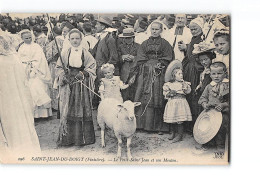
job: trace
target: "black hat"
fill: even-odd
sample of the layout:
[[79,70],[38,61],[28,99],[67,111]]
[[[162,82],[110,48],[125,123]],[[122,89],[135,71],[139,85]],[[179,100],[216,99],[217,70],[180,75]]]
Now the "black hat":
[[111,21],[120,21],[119,17],[113,17],[113,20]]
[[108,17],[105,16],[101,17],[98,19],[96,21],[104,24],[108,26],[108,27],[112,27],[112,20]]

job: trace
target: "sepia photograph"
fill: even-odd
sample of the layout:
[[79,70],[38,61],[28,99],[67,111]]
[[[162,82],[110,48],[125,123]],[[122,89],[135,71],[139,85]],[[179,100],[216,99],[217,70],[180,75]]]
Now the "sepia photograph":
[[231,27],[232,15],[225,13],[169,13],[165,14],[151,13],[0,13],[0,163],[5,164],[53,164],[152,165],[230,165],[231,126],[233,118],[231,118],[231,83]]

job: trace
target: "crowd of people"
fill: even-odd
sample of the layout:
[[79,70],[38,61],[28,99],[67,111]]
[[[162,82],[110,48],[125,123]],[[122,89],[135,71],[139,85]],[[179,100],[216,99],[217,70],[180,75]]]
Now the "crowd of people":
[[[221,127],[213,139],[196,146],[197,150],[205,150],[212,146],[223,149],[229,129],[229,57],[230,49],[229,16],[225,15],[189,15],[185,14],[167,15],[127,14],[110,15],[84,14],[43,14],[23,18],[0,14],[1,65],[0,108],[1,125],[0,136],[7,146],[11,146],[8,140],[7,131],[13,130],[11,123],[18,126],[28,123],[30,128],[28,135],[36,136],[33,129],[33,122],[27,120],[31,110],[33,118],[48,118],[56,111],[60,120],[58,146],[79,145],[86,145],[95,143],[94,118],[92,111],[97,109],[99,102],[107,98],[114,98],[122,102],[128,100],[142,103],[136,109],[137,131],[141,132],[158,133],[158,135],[171,135],[167,138],[174,143],[183,140],[184,133],[193,135],[193,130],[196,120],[202,112],[212,109],[222,113],[223,119]],[[22,108],[25,115],[23,122],[19,122],[15,117],[7,119],[10,113],[16,111],[19,115]],[[21,98],[17,105],[7,102],[16,99]],[[8,69],[7,64],[20,68],[18,69]],[[20,70],[24,70],[22,74],[13,74]],[[15,62],[11,63],[10,58],[14,58]],[[24,106],[25,99],[29,107]],[[18,104],[23,107],[17,109]],[[23,134],[22,130],[17,132]]]

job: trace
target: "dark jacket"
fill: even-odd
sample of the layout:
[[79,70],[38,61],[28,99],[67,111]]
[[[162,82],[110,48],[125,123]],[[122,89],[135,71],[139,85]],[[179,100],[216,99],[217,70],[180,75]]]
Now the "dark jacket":
[[[120,76],[121,80],[125,83],[128,81],[130,73],[130,71],[134,66],[134,62],[135,64],[137,57],[136,59],[138,48],[139,50],[140,45],[134,42],[133,44],[129,46],[124,43],[121,43],[118,48],[119,59],[120,63]],[[133,61],[123,61],[122,56],[122,55],[126,55],[129,54],[135,57]]]
[[101,73],[100,69],[102,65],[107,63],[114,64],[116,68],[118,63],[119,62],[118,57],[116,41],[110,34],[107,34],[107,36],[98,42],[97,46],[97,50],[95,56],[96,61],[97,65],[97,73],[98,79],[101,78]]

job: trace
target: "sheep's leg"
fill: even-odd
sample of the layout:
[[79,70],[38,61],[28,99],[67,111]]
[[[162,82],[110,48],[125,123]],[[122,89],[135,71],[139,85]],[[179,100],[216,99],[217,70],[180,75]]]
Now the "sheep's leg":
[[101,143],[102,147],[105,147],[105,134],[103,133],[105,133],[103,128],[101,128]]
[[104,147],[105,147],[105,124],[103,120],[102,121],[103,117],[99,117],[99,115],[97,121],[98,119],[98,123],[101,129],[101,137],[100,135],[101,139],[101,146]]
[[132,157],[131,153],[130,148],[132,137],[133,136],[127,138],[127,155],[129,161],[130,159],[131,161]]
[[121,157],[122,143],[122,139],[120,134],[116,133],[115,134],[115,135],[118,140],[118,146],[117,157],[120,158]]

